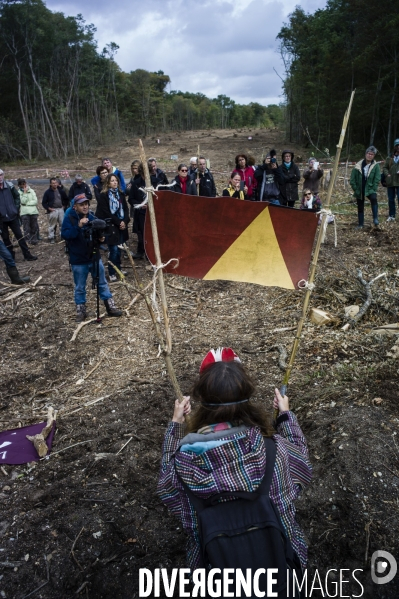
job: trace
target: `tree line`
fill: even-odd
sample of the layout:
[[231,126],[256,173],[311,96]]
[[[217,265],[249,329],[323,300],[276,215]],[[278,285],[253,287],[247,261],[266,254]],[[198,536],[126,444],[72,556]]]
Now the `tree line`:
[[346,154],[356,158],[361,149],[374,143],[383,155],[392,151],[393,140],[399,136],[398,115],[399,34],[399,14],[394,3],[387,3],[381,8],[371,4],[365,0],[328,0],[326,7],[308,15],[302,8],[297,7],[279,33],[280,48],[286,71],[284,87],[287,104],[287,134],[292,141],[330,148],[335,147],[339,136],[342,119],[352,90],[357,89],[347,137]]
[[111,41],[101,52],[97,47],[94,25],[85,23],[82,14],[74,17],[50,11],[42,0],[0,0],[0,110],[2,117],[0,132],[0,159],[5,160],[47,158],[53,159],[83,153],[110,140],[177,130],[250,126],[257,127],[277,126],[283,120],[283,108],[277,105],[263,106],[255,102],[241,106],[223,94],[212,100],[201,93],[194,94],[167,90],[170,82],[169,76],[160,71],[153,73],[140,68],[128,73],[122,71],[114,60],[119,47]]
[[378,6],[365,0],[328,0],[326,7],[308,15],[298,6],[289,17],[289,22],[283,26],[278,36],[281,53],[285,66],[286,128],[290,140],[322,148],[334,148],[339,136],[342,120],[352,89],[356,91],[344,153],[354,158],[368,145],[375,144],[383,155],[392,151],[393,140],[399,135],[398,124],[399,24],[399,13],[394,3],[384,2]]

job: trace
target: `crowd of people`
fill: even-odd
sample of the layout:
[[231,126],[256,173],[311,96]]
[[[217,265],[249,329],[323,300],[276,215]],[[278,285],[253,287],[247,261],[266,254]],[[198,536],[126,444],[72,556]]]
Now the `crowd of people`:
[[[104,237],[108,252],[108,275],[110,283],[117,280],[117,272],[121,270],[121,246],[129,239],[129,223],[133,220],[132,232],[137,235],[137,249],[132,255],[135,259],[144,259],[145,190],[146,185],[143,165],[138,159],[131,162],[131,176],[127,184],[121,170],[113,166],[111,159],[106,156],[97,168],[90,187],[81,174],[77,174],[68,191],[57,176],[50,179],[48,189],[44,192],[41,204],[47,215],[48,227],[47,239],[50,244],[55,244],[58,235],[66,241],[75,283],[75,297],[78,321],[86,317],[84,286],[89,272],[88,266],[91,260],[87,253],[85,231],[94,217],[107,221],[107,228]],[[316,158],[310,157],[301,176],[293,150],[284,150],[279,158],[274,149],[266,154],[262,163],[256,166],[252,157],[242,153],[235,156],[235,167],[220,195],[241,200],[267,202],[274,205],[318,212],[322,208],[319,189],[324,172]],[[25,260],[32,261],[38,259],[30,250],[41,241],[38,219],[39,212],[37,195],[24,178],[19,178],[16,186],[4,178],[4,173],[0,168],[0,256],[5,262],[8,274],[13,284],[25,284],[30,277],[20,277],[15,262],[15,253],[9,231],[15,236]],[[393,153],[385,161],[382,172],[375,158],[377,151],[374,146],[367,147],[364,158],[353,167],[350,180],[358,211],[358,228],[364,228],[364,208],[366,200],[370,201],[374,225],[379,225],[378,214],[377,190],[380,183],[387,188],[389,210],[388,223],[396,220],[396,198],[399,204],[399,139],[395,139]],[[153,156],[147,161],[151,185],[154,189],[167,190],[188,195],[213,198],[218,195],[214,177],[204,156],[190,158],[189,164],[178,164],[176,176],[170,181]],[[101,272],[101,296],[104,300],[109,314],[116,316],[121,314],[114,304],[102,267]],[[94,197],[97,204],[94,216],[90,211],[90,202]]]

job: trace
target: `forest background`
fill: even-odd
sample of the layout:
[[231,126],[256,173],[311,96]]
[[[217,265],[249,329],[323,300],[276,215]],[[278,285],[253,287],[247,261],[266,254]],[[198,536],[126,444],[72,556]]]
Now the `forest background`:
[[73,17],[49,10],[42,0],[0,0],[0,112],[2,116],[0,132],[0,160],[54,159],[84,153],[97,146],[134,136],[159,135],[167,131],[249,127],[279,127],[286,130],[287,141],[304,145],[328,156],[339,135],[342,118],[352,89],[356,88],[356,98],[343,154],[344,158],[359,158],[367,145],[375,143],[384,157],[388,153],[397,134],[398,117],[397,92],[399,42],[398,36],[399,16],[394,4],[385,1],[377,8],[364,0],[330,0],[325,7],[310,15],[298,6],[279,32],[280,51],[285,67],[283,82],[284,103],[265,106],[255,102],[242,106],[224,94],[211,99],[202,94],[167,90],[171,78],[162,71],[154,72],[138,69],[128,73],[121,70],[114,59],[119,47],[112,41],[100,52],[97,46],[94,25],[85,23],[82,15]]

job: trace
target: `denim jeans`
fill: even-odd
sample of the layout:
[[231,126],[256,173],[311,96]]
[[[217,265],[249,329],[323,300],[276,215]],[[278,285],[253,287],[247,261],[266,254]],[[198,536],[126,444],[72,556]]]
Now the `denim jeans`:
[[25,239],[22,233],[20,226],[19,217],[17,217],[11,221],[3,221],[2,228],[2,233],[3,241],[13,258],[16,256],[14,251],[12,242],[11,242],[8,229],[10,228],[13,233],[18,241],[20,247],[24,256],[25,257],[30,255],[29,248]]
[[395,195],[398,199],[398,207],[399,205],[399,187],[387,187],[388,202],[389,208],[389,216],[396,218],[396,214]]
[[[120,271],[121,267],[121,249],[116,245],[112,245],[108,244],[109,254],[109,259]],[[110,265],[108,265],[109,276],[116,275],[115,269]],[[121,231],[119,234],[120,237],[119,244],[123,244],[123,234]]]
[[15,262],[11,254],[4,243],[0,239],[0,258],[4,260],[6,267],[10,268],[11,267],[15,267]]
[[[94,266],[93,262],[81,265],[71,265],[75,286],[74,298],[77,305],[86,303],[86,285],[88,274],[94,275]],[[99,262],[99,295],[102,300],[107,300],[113,297],[112,296],[105,278],[105,271],[101,259]]]

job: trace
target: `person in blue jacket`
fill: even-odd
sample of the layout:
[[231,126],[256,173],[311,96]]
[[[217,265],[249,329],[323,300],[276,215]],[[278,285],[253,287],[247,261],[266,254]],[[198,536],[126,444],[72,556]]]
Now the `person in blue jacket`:
[[[102,159],[102,166],[106,168],[109,174],[115,174],[119,178],[121,190],[124,192],[126,191],[126,185],[122,171],[113,166],[111,160],[106,157]],[[100,183],[100,177],[101,176],[97,175],[90,180],[93,186]]]
[[[79,194],[73,199],[71,207],[66,211],[62,225],[62,238],[66,241],[68,246],[69,258],[75,285],[75,289],[74,294],[76,306],[76,322],[82,322],[86,317],[86,286],[87,278],[89,273],[94,277],[94,271],[95,265],[93,260],[92,251],[85,234],[88,228],[87,224],[97,218],[89,211],[89,201],[84,194]],[[100,258],[99,263],[99,294],[104,303],[109,316],[119,317],[123,314],[116,306],[108,285],[105,278],[105,273],[103,264]]]

